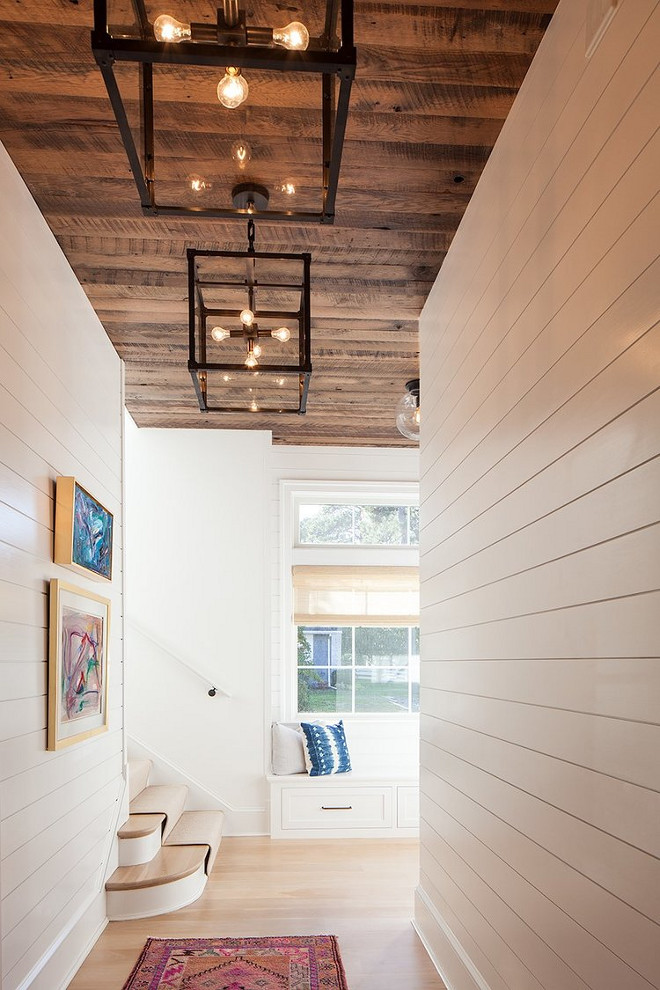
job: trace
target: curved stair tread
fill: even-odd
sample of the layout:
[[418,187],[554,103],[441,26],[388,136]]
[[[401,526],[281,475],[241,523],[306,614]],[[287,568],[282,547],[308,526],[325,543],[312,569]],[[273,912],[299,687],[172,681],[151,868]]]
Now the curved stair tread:
[[177,822],[183,810],[187,797],[188,788],[184,785],[157,785],[145,787],[130,804],[129,809],[130,814],[156,814],[160,813],[166,815],[166,821],[163,830],[163,838],[167,837]]
[[221,842],[224,819],[224,812],[217,810],[209,811],[188,811],[183,813],[165,841],[164,846],[199,845],[208,846],[209,852],[206,864],[206,874],[210,875]]
[[155,814],[131,814],[125,823],[122,825],[117,834],[120,839],[135,839],[144,837],[150,835],[156,831],[160,831],[166,815],[160,812]]
[[188,877],[204,866],[209,847],[204,845],[163,847],[150,862],[136,866],[118,867],[114,872],[105,885],[107,891],[117,891],[138,889],[166,884]]

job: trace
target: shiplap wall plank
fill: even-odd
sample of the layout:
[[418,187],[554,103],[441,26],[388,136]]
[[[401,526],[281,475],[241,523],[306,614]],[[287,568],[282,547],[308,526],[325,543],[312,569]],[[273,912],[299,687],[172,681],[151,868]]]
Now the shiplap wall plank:
[[[660,389],[651,394],[555,459],[516,485],[514,480],[493,504],[487,501],[488,485],[492,478],[486,477],[458,501],[438,512],[434,523],[428,524],[422,514],[423,539],[432,549],[424,555],[421,565],[423,577],[433,575],[444,562],[448,566],[463,561],[509,534],[516,532],[554,512],[578,498],[592,494],[627,471],[657,456],[653,429],[660,420]],[[621,435],[626,437],[626,447],[622,450]]]
[[541,665],[529,665],[526,660],[502,660],[494,664],[487,660],[474,660],[469,665],[454,661],[429,662],[425,668],[425,687],[516,702],[635,721],[660,723],[660,666],[654,659],[622,658],[615,660],[581,658],[578,663],[570,663],[546,657]]
[[428,560],[425,576],[427,582],[426,593],[434,602],[441,602],[510,575],[530,570],[545,563],[635,531],[653,527],[657,514],[656,492],[660,490],[660,457],[656,457],[637,468],[619,476],[609,484],[589,493],[589,498],[579,498],[557,509],[548,516],[543,517],[452,565],[447,564],[440,553],[434,555],[435,564],[440,570],[434,574],[430,571]]
[[[535,329],[529,315],[544,313],[543,327],[568,298],[565,292],[551,300],[547,291],[558,277],[572,289],[578,288],[591,268],[605,257],[636,215],[635,202],[643,201],[652,185],[655,136],[649,140],[648,133],[640,124],[653,110],[658,82],[657,73],[645,82],[641,97],[609,138],[596,161],[575,186],[576,157],[587,150],[590,155],[596,155],[602,139],[593,134],[594,113],[585,126],[519,234],[525,240],[516,244],[516,262],[522,266],[505,298],[498,296],[496,279],[457,340],[462,352],[452,355],[455,379],[438,401],[438,411],[446,417],[434,427],[432,443],[441,427],[445,427],[466,387],[479,377],[486,384],[496,370],[487,360],[514,329],[518,337]],[[569,272],[572,259],[587,242],[594,244],[610,210],[609,199],[631,199],[615,230],[608,228],[609,237]],[[548,199],[548,213],[556,219],[545,232],[553,251],[543,239],[539,244],[538,210],[544,206],[544,199]],[[644,80],[649,68],[632,59],[635,72]],[[629,186],[640,177],[647,181],[631,197]],[[469,355],[470,371],[468,376],[458,376],[458,372]],[[602,110],[609,115],[612,110],[603,96]],[[510,354],[514,359],[517,351],[512,348]]]
[[[516,258],[511,250],[527,217],[533,212],[542,194],[605,94],[620,65],[638,44],[641,33],[649,30],[650,17],[657,16],[656,0],[640,0],[618,21],[616,35],[611,31],[603,37],[597,60],[585,58],[585,4],[565,4],[557,10],[545,50],[527,75],[525,97],[515,101],[490,161],[490,174],[499,169],[497,197],[473,199],[465,215],[472,228],[481,230],[482,239],[471,241],[464,236],[454,240],[443,266],[442,282],[455,286],[438,316],[443,331],[428,342],[427,358],[444,361],[459,338],[473,311],[493,284],[498,299],[504,292],[496,290],[499,270],[505,261],[514,276],[522,269],[528,255]],[[553,209],[549,217],[538,215],[535,223],[545,225],[557,215]],[[615,111],[613,120],[608,117],[609,131],[615,130],[619,121]],[[602,64],[613,65],[613,70],[604,77]],[[623,94],[623,106],[629,105],[628,94]],[[636,49],[634,57],[649,57]],[[591,162],[591,149],[586,149],[587,161]],[[611,91],[604,105],[612,102]],[[439,280],[431,294],[439,291]]]
[[[99,905],[104,904],[102,869],[112,854],[113,832],[123,785],[122,478],[122,367],[72,272],[4,150],[0,148],[0,171],[4,199],[0,220],[0,590],[0,874],[3,989],[12,990],[34,977],[53,987],[60,981],[49,976],[51,949],[58,944],[58,965],[75,965],[79,951],[98,926]],[[48,591],[53,576],[111,599],[112,608],[109,647],[108,733],[51,754],[46,749]],[[115,514],[113,584],[97,582],[52,563],[55,485],[58,474],[73,475]],[[34,266],[26,263],[26,257],[39,259]]]
[[[423,736],[426,743],[449,755],[481,769],[529,794],[610,835],[624,840],[630,847],[651,853],[655,857],[660,856],[660,836],[656,824],[660,816],[660,793],[538,751],[442,719],[423,716]],[[650,873],[656,876],[657,868],[654,863]]]
[[423,425],[422,445],[422,851],[417,923],[443,970],[462,961],[486,990],[504,982],[507,989],[581,987],[613,990],[660,987],[660,769],[660,612],[659,475],[660,397],[659,125],[657,52],[660,45],[660,3],[623,1],[593,57],[585,59],[584,22],[588,0],[563,0],[502,133],[421,317]]
[[[441,806],[449,811],[456,806],[458,793],[480,805],[488,806],[489,812],[557,859],[546,881],[548,889],[562,885],[568,890],[574,882],[573,873],[581,873],[628,906],[634,901],[638,910],[657,925],[660,915],[658,897],[660,865],[645,853],[565,813],[565,808],[557,809],[495,776],[455,758],[445,751],[436,751],[426,743],[422,743],[422,753],[429,769],[435,767],[435,776],[426,779],[425,790],[429,794],[442,792]],[[524,862],[525,856],[518,847],[520,840],[508,833],[510,861],[513,865]],[[613,900],[608,900],[607,917],[614,923],[618,912],[624,920],[631,913]],[[646,945],[655,948],[656,925],[647,927]],[[578,887],[592,894],[592,884],[588,887],[581,881],[576,881]],[[456,814],[464,821],[459,807]],[[545,875],[541,869],[541,884]]]
[[[518,870],[507,857],[507,842],[495,843],[501,833],[514,841],[520,836],[515,830],[502,828],[498,819],[485,813],[486,822],[475,835],[468,826],[476,827],[465,810],[461,822],[425,793],[422,797],[422,842],[430,841],[437,860],[480,910],[486,905],[488,889],[497,892],[501,900],[556,952],[571,969],[590,987],[624,987],[628,990],[649,990],[655,984],[630,966],[628,961],[585,927],[552,898],[553,891],[540,890],[534,882],[538,873],[543,871],[545,854],[529,845],[524,846],[528,856],[518,855]],[[533,952],[527,952],[523,939],[516,939],[503,923],[507,914],[494,902],[486,915],[507,946],[498,963],[499,969],[512,954],[522,956],[533,974],[550,986],[562,986],[542,966],[540,958]],[[597,912],[610,909],[615,901],[603,895],[581,913],[575,906],[582,893],[579,874],[573,874],[573,883],[563,887],[562,901],[568,901],[576,914],[597,918]],[[650,964],[651,980],[657,972],[657,950],[654,943],[644,943],[642,947],[646,969]],[[558,861],[547,857],[546,867],[550,862],[558,880],[567,876]],[[626,942],[619,936],[618,943],[624,942],[624,951],[629,958],[640,946]],[[496,848],[492,850],[482,838],[486,831]],[[506,987],[523,985],[512,980]]]
[[[469,950],[470,958],[477,967],[479,974],[489,980],[484,986],[491,990],[494,984],[488,970],[497,967],[504,969],[513,955],[513,960],[533,960],[535,970],[544,973],[545,985],[560,987],[564,990],[586,990],[588,985],[553,950],[530,926],[525,915],[519,915],[473,870],[456,856],[435,830],[429,832],[424,824],[422,838],[435,836],[439,855],[428,860],[422,873],[423,889],[429,892],[452,931]],[[518,986],[525,989],[536,980],[528,968],[517,981],[511,980],[505,987]],[[510,944],[515,941],[518,954],[511,952]]]
[[[470,885],[463,876],[456,880],[453,865],[445,858],[444,863],[430,861],[426,864],[428,872],[422,876],[429,881],[429,889],[438,895],[441,890],[444,894],[441,901],[453,923],[470,945],[474,960],[478,962],[480,974],[486,978],[489,990],[505,990],[514,983],[527,990],[537,990],[542,986],[525,965],[521,958],[506,952],[507,944],[500,933],[475,906],[471,894]],[[510,911],[507,921],[517,927],[517,917]],[[567,985],[571,990],[582,989],[582,983],[571,984],[569,979]],[[507,911],[502,905],[500,911]],[[538,949],[538,943],[533,948]]]

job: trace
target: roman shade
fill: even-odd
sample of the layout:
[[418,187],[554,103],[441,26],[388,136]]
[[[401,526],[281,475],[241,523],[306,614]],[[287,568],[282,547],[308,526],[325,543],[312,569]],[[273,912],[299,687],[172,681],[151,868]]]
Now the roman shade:
[[324,625],[416,626],[419,622],[419,573],[417,567],[367,566],[326,566],[298,565],[293,568],[294,610],[294,622],[298,625]]

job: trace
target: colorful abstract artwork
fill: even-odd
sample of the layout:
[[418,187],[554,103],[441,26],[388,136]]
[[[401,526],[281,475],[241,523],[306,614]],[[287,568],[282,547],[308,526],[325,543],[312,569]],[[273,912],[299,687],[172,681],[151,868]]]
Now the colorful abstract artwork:
[[75,484],[72,558],[75,564],[93,571],[103,577],[110,578],[111,570],[113,515],[82,488]]
[[64,722],[99,713],[101,709],[103,685],[103,669],[101,652],[103,641],[103,621],[101,617],[67,606],[62,609],[61,634],[61,650],[62,664],[60,688],[60,719]]
[[54,562],[69,566],[88,575],[107,580],[112,580],[113,515],[72,477],[61,476],[57,479],[55,525]]
[[51,583],[50,613],[49,685],[48,749],[55,750],[107,730],[107,648],[109,625],[110,602],[104,598],[54,579]]

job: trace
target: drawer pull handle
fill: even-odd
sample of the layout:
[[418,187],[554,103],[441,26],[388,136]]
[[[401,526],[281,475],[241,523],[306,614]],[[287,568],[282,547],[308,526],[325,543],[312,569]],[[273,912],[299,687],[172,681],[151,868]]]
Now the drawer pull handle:
[[352,806],[321,806],[321,810],[352,810]]

